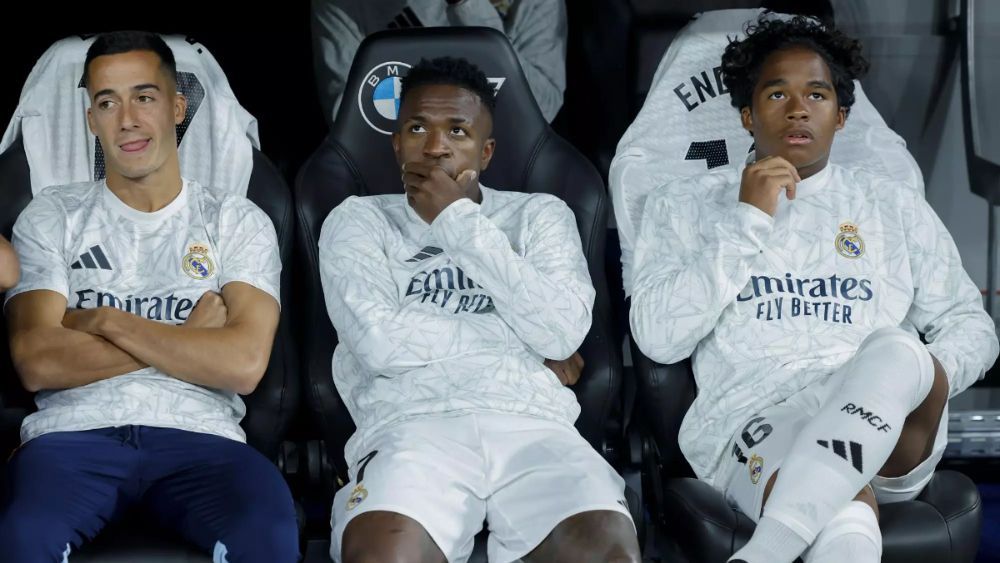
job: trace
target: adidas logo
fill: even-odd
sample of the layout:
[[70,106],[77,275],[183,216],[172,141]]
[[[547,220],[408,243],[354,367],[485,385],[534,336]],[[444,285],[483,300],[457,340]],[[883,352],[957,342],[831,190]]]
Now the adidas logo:
[[[844,441],[838,440],[832,440],[832,452],[847,461],[850,461],[855,469],[860,473],[862,472],[862,446],[858,443],[851,441],[849,444],[850,451],[848,456],[847,447]],[[824,448],[831,449],[831,445],[825,440],[817,440],[817,444]]]
[[427,246],[411,258],[406,260],[406,262],[411,263],[415,263],[435,256],[440,254],[444,251],[438,247]]
[[113,270],[105,254],[99,245],[95,245],[86,252],[80,255],[80,259],[71,264],[71,269],[94,269]]
[[405,29],[423,27],[422,23],[410,7],[406,7],[386,26],[390,29]]

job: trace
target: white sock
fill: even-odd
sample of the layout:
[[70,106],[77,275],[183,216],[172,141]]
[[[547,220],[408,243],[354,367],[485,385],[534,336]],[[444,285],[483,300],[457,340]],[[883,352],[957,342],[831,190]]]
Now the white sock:
[[834,376],[844,378],[840,388],[833,393],[819,413],[803,427],[787,455],[763,514],[781,521],[811,543],[822,528],[873,478],[895,448],[906,416],[926,398],[933,382],[933,363],[925,347],[914,337],[899,329],[879,329],[865,340],[852,360]]
[[791,529],[780,522],[763,516],[758,523],[750,542],[731,557],[729,561],[739,560],[748,563],[791,563],[809,544]]
[[852,501],[842,510],[821,530],[816,540],[802,556],[804,563],[880,563],[882,554],[882,538],[877,518],[870,505],[859,501]]
[[[803,427],[782,464],[780,472],[763,513],[764,517],[779,521],[810,544],[833,517],[849,503],[886,462],[896,445],[905,419],[928,395],[934,378],[933,362],[925,347],[914,337],[899,328],[878,329],[864,341],[853,359],[833,376],[842,378],[843,383],[831,396],[818,414]],[[748,546],[757,543],[756,531]],[[775,562],[787,560],[775,558]]]

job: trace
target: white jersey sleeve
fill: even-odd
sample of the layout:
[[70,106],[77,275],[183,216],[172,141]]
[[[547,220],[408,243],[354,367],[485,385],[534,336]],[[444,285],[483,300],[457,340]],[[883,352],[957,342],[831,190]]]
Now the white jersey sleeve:
[[948,376],[950,397],[956,395],[980,379],[998,356],[998,342],[994,323],[983,307],[981,294],[962,266],[960,255],[952,238],[935,212],[922,197],[914,196],[917,201],[908,211],[906,235],[914,284],[914,298],[906,318],[926,337],[928,350],[938,359]]
[[6,294],[6,301],[18,294],[36,290],[51,290],[69,298],[69,264],[63,251],[65,231],[64,215],[55,199],[46,196],[44,192],[33,199],[20,214],[13,228],[12,244],[17,253],[21,271],[19,283]]
[[223,287],[230,282],[237,281],[251,285],[269,294],[280,304],[280,280],[281,266],[278,243],[275,228],[269,217],[258,207],[244,197],[233,197],[228,199],[220,211],[220,231],[227,235],[221,242],[219,251],[224,268],[220,274],[219,285]]
[[[655,190],[649,197],[645,206],[635,253],[635,267],[630,315],[632,334],[643,353],[659,363],[674,363],[690,356],[699,342],[714,329],[723,310],[734,301],[749,280],[752,262],[760,253],[773,226],[773,218],[750,204],[741,203],[728,209],[722,217],[715,217],[701,199],[707,197],[709,185],[732,180],[728,174],[716,173],[698,177],[678,180]],[[677,189],[675,182],[699,183],[707,189]],[[699,229],[701,221],[712,221],[712,229]]]
[[589,274],[574,216],[566,204],[554,197],[537,197],[541,204],[532,207],[527,221],[530,226],[526,249],[515,249],[505,233],[483,214],[479,205],[468,199],[459,200],[448,207],[432,223],[431,229],[445,251],[467,274],[488,291],[499,314],[523,342],[542,357],[559,360],[567,358],[578,349],[590,328],[595,292]]
[[385,237],[391,228],[384,214],[364,199],[355,196],[347,199],[331,212],[321,230],[319,249],[321,277],[328,313],[340,339],[369,373],[381,375],[400,375],[412,369],[461,357],[507,349],[509,332],[496,315],[437,315],[412,308],[403,308],[385,249]]

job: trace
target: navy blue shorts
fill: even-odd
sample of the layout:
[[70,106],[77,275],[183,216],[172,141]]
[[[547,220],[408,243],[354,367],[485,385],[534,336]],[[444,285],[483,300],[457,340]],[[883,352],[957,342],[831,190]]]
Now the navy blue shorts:
[[0,544],[5,561],[42,562],[63,561],[129,508],[137,505],[163,526],[172,529],[213,556],[213,561],[286,563],[298,560],[298,531],[294,506],[288,486],[274,465],[249,445],[217,436],[180,430],[139,426],[124,426],[86,431],[48,433],[30,441],[17,450],[8,464],[8,500],[0,511]]

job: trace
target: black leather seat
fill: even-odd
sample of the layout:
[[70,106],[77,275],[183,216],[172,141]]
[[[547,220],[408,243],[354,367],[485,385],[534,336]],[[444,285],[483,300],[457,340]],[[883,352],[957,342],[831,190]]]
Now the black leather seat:
[[327,138],[304,165],[296,183],[301,274],[302,348],[306,400],[322,432],[330,458],[340,480],[347,481],[347,465],[343,457],[343,445],[355,428],[332,382],[331,358],[338,339],[326,312],[319,274],[317,246],[322,223],[332,209],[349,196],[400,193],[399,174],[388,135],[395,123],[378,115],[371,105],[372,83],[387,79],[425,58],[459,54],[478,65],[492,79],[501,79],[494,122],[497,149],[489,169],[483,173],[483,184],[497,189],[553,194],[565,201],[575,214],[597,295],[592,328],[580,351],[587,365],[579,381],[573,388],[583,409],[576,428],[598,451],[613,459],[620,426],[611,414],[619,409],[622,372],[618,351],[611,337],[611,312],[603,268],[608,199],[601,177],[585,158],[549,128],[534,101],[515,54],[504,35],[488,28],[440,28],[376,33],[365,40],[357,52],[346,87],[345,100]]
[[[0,327],[0,388],[0,451],[4,461],[20,441],[19,432],[21,422],[26,415],[35,409],[30,395],[22,388],[13,368],[9,350],[9,344],[6,321]],[[31,194],[28,163],[22,146],[18,143],[0,155],[0,187],[5,193],[5,206],[0,211],[0,234],[10,240],[14,223],[21,211],[31,201]]]
[[[254,393],[243,398],[248,412],[241,424],[247,435],[247,442],[272,460],[277,457],[281,442],[298,406],[301,391],[296,349],[291,336],[291,263],[294,227],[294,216],[291,191],[272,163],[259,150],[253,149],[253,164],[247,196],[270,217],[276,228],[283,267],[281,279],[282,310],[280,323],[267,370]],[[136,515],[111,526],[73,557],[73,561],[132,561],[155,562],[211,561],[210,555],[204,554]],[[0,435],[4,464],[8,453],[17,445],[20,422],[26,414],[34,410],[30,395],[21,388],[10,359],[7,329],[5,323],[0,326]],[[32,194],[28,161],[22,142],[18,140],[0,156],[0,189],[5,195],[5,204],[0,212],[0,233],[9,238],[16,218],[30,200]],[[196,114],[201,96],[189,95],[188,118]],[[186,82],[180,84],[181,90],[194,84]]]
[[[692,562],[716,563],[725,560],[749,540],[756,525],[748,517],[732,508],[722,494],[707,484],[694,478],[677,445],[677,436],[681,421],[695,395],[695,385],[689,361],[668,365],[653,363],[633,347],[639,391],[639,416],[648,433],[644,476],[650,484],[646,501],[653,510],[659,534],[664,541],[672,543]],[[880,505],[880,525],[883,536],[883,563],[898,563],[917,561],[953,563],[974,561],[978,547],[982,516],[981,500],[975,484],[962,473],[946,470],[937,472],[917,500]]]

